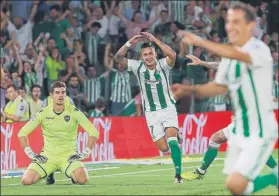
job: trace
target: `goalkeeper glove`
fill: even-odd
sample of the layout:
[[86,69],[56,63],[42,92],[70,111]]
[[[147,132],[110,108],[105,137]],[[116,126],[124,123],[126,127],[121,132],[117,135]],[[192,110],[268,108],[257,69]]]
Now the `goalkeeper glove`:
[[42,155],[37,154],[33,152],[31,148],[28,146],[29,147],[25,147],[24,151],[27,156],[32,160],[40,163],[44,163],[47,162],[48,158]]
[[69,157],[68,160],[70,162],[76,161],[80,161],[85,159],[88,158],[91,152],[91,149],[89,148],[85,148],[85,150],[81,153],[76,154]]

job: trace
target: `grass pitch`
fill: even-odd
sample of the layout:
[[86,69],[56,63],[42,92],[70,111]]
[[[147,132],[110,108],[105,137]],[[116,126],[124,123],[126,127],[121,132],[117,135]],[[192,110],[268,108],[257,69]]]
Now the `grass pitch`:
[[[85,185],[73,185],[70,179],[66,178],[64,174],[56,173],[55,175],[56,183],[53,185],[45,185],[45,178],[33,186],[22,186],[20,183],[20,178],[1,179],[1,195],[230,195],[225,186],[225,177],[222,172],[224,161],[222,160],[215,160],[213,164],[209,169],[204,180],[186,181],[182,184],[174,184],[174,170],[172,165],[134,165],[108,164],[93,165],[88,167],[90,181]],[[272,186],[257,193],[256,195],[278,195],[278,189]],[[192,170],[196,168],[200,165],[200,161],[192,162],[183,163],[184,170]],[[278,151],[276,150],[273,154],[276,159],[278,159]],[[265,167],[263,173],[270,171],[268,167]],[[220,158],[224,157],[224,153],[220,153],[218,157]]]

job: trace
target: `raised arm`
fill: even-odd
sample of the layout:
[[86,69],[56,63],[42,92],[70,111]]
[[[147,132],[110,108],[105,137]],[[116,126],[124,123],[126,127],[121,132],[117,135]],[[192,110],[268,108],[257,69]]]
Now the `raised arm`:
[[81,83],[84,84],[85,79],[80,73],[79,64],[78,59],[78,55],[76,51],[74,54],[74,67],[78,78]]
[[15,53],[17,61],[18,61],[18,72],[19,76],[21,76],[23,72],[23,64],[21,58],[19,54],[19,52],[16,47],[15,45],[15,41],[13,39],[12,49],[13,53]]
[[168,46],[162,42],[158,39],[154,37],[151,33],[146,32],[142,32],[143,35],[148,37],[150,41],[155,43],[159,48],[160,46],[160,48],[167,57],[166,58],[167,64],[171,67],[173,67],[176,59],[176,53]]
[[126,44],[122,46],[116,54],[115,53],[114,59],[116,62],[126,67],[127,69],[128,67],[128,60],[125,56],[130,46],[139,42],[143,40],[143,36],[141,35],[136,35],[127,42],[126,43]]
[[119,8],[117,13],[119,18],[120,18],[125,25],[126,27],[128,25],[130,21],[123,15],[124,7],[124,6],[123,2],[120,2],[119,4]]
[[33,6],[31,10],[31,12],[29,16],[29,19],[27,19],[31,22],[33,22],[36,12],[37,13],[39,1],[34,0],[33,2]]

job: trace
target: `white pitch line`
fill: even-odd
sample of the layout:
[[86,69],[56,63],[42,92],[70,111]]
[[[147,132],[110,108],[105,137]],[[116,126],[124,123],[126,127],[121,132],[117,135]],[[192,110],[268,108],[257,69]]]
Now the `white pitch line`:
[[[90,179],[94,178],[111,177],[118,176],[122,176],[136,174],[147,173],[152,172],[165,171],[169,170],[173,170],[173,168],[167,168],[165,169],[148,170],[147,170],[132,172],[128,172],[115,174],[111,174],[95,176],[89,176]],[[16,186],[22,186],[22,184],[18,183],[16,184],[10,184],[2,186],[1,184],[1,187]],[[199,167],[200,165],[196,166],[183,167],[183,169],[189,169]],[[56,182],[59,181],[69,181],[69,179],[58,179],[60,180],[56,180]],[[216,164],[214,165],[210,165],[213,166],[223,166],[223,164]],[[45,183],[45,181],[41,182],[38,183]],[[52,187],[56,187],[54,186],[49,186]]]

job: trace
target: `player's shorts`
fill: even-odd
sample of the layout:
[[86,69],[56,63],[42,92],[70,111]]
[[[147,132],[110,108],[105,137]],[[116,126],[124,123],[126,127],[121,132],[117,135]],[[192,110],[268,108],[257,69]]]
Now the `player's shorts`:
[[47,162],[45,163],[32,162],[28,167],[27,169],[31,169],[36,171],[40,176],[41,178],[45,178],[46,177],[52,173],[58,171],[65,174],[69,179],[74,171],[78,168],[83,168],[86,166],[82,163],[84,162],[79,161],[71,162],[73,163],[68,162],[68,157],[65,158],[58,158],[54,159],[48,158]]
[[167,107],[169,108],[165,108],[158,111],[146,112],[145,113],[147,124],[148,125],[151,136],[154,142],[165,136],[165,132],[166,128],[170,128],[172,127],[177,129],[178,130],[179,130],[177,112],[175,107]]
[[226,127],[223,129],[222,130],[226,138],[228,139],[230,131],[231,133],[234,127],[234,124],[232,123],[230,124]]
[[276,141],[274,138],[270,139],[260,138],[256,137],[246,138],[244,136],[236,135],[230,131],[228,143],[227,156],[225,160],[225,164],[223,172],[228,175],[234,172],[236,172],[246,177],[250,180],[254,180],[259,174],[264,167],[267,161],[271,154]]

